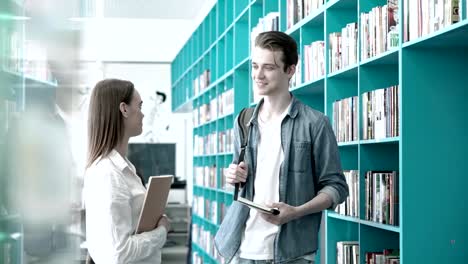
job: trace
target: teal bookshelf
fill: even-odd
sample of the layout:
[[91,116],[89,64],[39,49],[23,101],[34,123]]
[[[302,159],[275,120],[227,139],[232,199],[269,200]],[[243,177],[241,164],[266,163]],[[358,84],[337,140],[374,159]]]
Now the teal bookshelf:
[[[228,1],[219,0],[173,61],[172,72],[173,111],[200,113],[201,107],[228,90],[233,89],[233,110],[194,126],[193,134],[201,137],[214,134],[213,152],[194,155],[194,167],[213,167],[211,185],[195,184],[193,194],[202,201],[201,206],[217,213],[214,222],[202,215],[194,215],[193,223],[206,231],[208,239],[214,235],[222,219],[222,213],[232,202],[232,191],[223,184],[223,169],[232,161],[232,151],[225,151],[229,142],[219,140],[220,134],[232,128],[235,117],[244,106],[255,105],[250,78],[250,32],[262,17],[271,12],[279,12],[279,29],[289,34],[298,42],[301,69],[305,67],[305,46],[315,41],[325,41],[325,75],[306,81],[305,76],[289,91],[313,108],[325,113],[333,124],[333,102],[357,96],[357,139],[338,143],[343,170],[359,170],[358,196],[359,200],[358,217],[342,215],[332,211],[324,211],[322,246],[318,252],[316,263],[337,263],[336,249],[338,241],[357,241],[359,245],[360,264],[366,263],[366,252],[381,252],[385,249],[400,249],[400,263],[465,263],[468,258],[468,230],[465,225],[467,214],[463,207],[467,200],[464,194],[468,179],[464,175],[468,168],[464,158],[468,142],[465,104],[468,97],[468,75],[466,70],[468,39],[467,0],[459,1],[460,21],[408,40],[404,38],[405,7],[412,13],[405,0],[398,0],[398,42],[396,46],[364,59],[361,56],[361,13],[370,13],[374,7],[386,5],[387,1],[343,0],[330,0],[287,29],[287,0]],[[365,176],[367,171],[398,171],[398,222],[392,225],[366,220],[366,207]],[[364,137],[364,115],[363,94],[398,85],[398,127],[396,135],[368,139]],[[341,31],[349,23],[357,23],[357,59],[334,71],[330,71],[329,33]],[[192,243],[192,249],[204,263],[222,263],[210,245],[200,241]],[[211,72],[209,85],[202,91],[194,93],[193,80],[207,69]],[[193,177],[203,178],[205,173],[200,177],[200,168]]]

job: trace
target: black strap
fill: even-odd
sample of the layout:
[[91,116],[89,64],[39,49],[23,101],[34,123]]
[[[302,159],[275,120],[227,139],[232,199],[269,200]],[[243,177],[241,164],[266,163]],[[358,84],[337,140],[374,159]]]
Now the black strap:
[[[246,108],[242,109],[239,115],[238,120],[238,125],[240,134],[240,138],[241,146],[239,157],[236,164],[240,164],[244,159],[245,155],[245,150],[248,144],[249,128],[248,123],[250,120],[253,114],[254,109],[253,107],[251,108]],[[238,198],[239,190],[242,184],[243,187],[243,183],[236,183],[235,186],[233,199],[236,201]]]

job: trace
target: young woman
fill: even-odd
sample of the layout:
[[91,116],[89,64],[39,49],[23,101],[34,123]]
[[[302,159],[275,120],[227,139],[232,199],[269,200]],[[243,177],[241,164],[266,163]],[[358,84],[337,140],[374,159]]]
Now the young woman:
[[142,101],[139,94],[131,82],[117,79],[109,79],[98,82],[92,93],[90,100],[88,131],[89,147],[88,163],[85,175],[83,195],[86,209],[86,234],[89,254],[96,264],[139,263],[161,263],[161,249],[165,242],[170,225],[167,217],[162,217],[154,230],[135,235],[136,226],[146,191],[132,163],[126,158],[129,138],[142,134],[142,121],[144,116],[141,111]]

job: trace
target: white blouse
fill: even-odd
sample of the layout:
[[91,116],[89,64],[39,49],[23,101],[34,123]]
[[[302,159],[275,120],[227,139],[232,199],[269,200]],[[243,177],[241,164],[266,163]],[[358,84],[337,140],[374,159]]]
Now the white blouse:
[[141,264],[148,263],[157,264],[161,263],[161,249],[166,242],[167,230],[163,227],[159,227],[151,231],[135,235],[135,230],[143,203],[146,190],[141,183],[140,179],[136,174],[135,166],[127,159],[122,156],[114,149],[108,156],[99,158],[87,169],[85,174],[83,194],[86,211],[86,238],[89,252],[95,263],[100,264]]

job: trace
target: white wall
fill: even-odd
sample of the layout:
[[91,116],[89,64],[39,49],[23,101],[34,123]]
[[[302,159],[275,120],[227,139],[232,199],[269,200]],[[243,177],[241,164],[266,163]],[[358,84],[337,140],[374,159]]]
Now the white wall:
[[[198,15],[193,19],[135,19],[111,18],[88,20],[77,22],[83,30],[83,40],[82,59],[86,60],[117,61],[160,62],[171,62],[217,1],[215,0],[205,0],[201,6],[199,6]],[[186,6],[180,6],[179,9],[192,8],[191,3]]]
[[170,19],[104,19],[84,22],[82,59],[87,60],[118,61],[167,62],[171,62],[193,31],[196,26],[194,20]]

